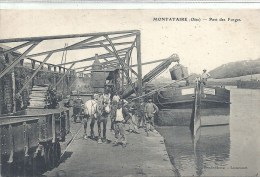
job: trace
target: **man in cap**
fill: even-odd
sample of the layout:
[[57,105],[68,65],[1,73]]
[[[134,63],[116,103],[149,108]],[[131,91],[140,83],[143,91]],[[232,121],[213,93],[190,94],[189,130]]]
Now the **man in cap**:
[[111,129],[109,130],[113,131],[115,129],[114,125],[115,127],[115,121],[114,123],[115,116],[119,101],[120,101],[120,96],[118,95],[118,91],[116,91],[112,99],[112,106],[111,117],[110,115],[111,119]]
[[205,86],[207,81],[207,80],[210,76],[210,74],[206,72],[208,71],[205,69],[203,69],[203,72],[201,76],[201,81]]
[[149,131],[155,131],[154,128],[154,114],[159,110],[157,106],[153,103],[151,98],[148,99],[148,104],[147,102],[144,108],[146,127],[147,136],[149,136]]
[[94,100],[97,100],[95,101],[99,100],[99,95],[96,91],[96,94],[95,92],[93,96]]
[[[130,115],[127,109],[125,108],[122,100],[120,100],[117,106],[117,108],[115,112],[114,118],[115,128],[115,139],[114,146],[117,146],[119,142],[120,138],[122,141],[123,147],[126,147],[126,139],[124,127],[124,123],[126,123],[130,117]],[[120,136],[122,137],[119,137]]]
[[141,100],[135,100],[135,104],[132,106],[133,114],[137,119],[137,126],[138,128],[143,127],[145,123],[144,116],[144,110],[145,104],[143,100],[144,99],[139,99]]
[[208,74],[207,71],[208,70],[204,69],[202,74],[200,80],[202,84],[201,85],[201,93],[204,98],[206,98],[206,94],[204,94],[204,87],[206,84],[207,80],[210,76],[209,72]]
[[[100,107],[100,115],[99,115],[97,120],[98,130],[98,143],[101,144],[103,142],[107,142],[106,135],[106,131],[107,121],[110,115],[111,109],[111,105],[109,104],[109,100],[104,100],[103,104]],[[103,124],[103,137],[101,140],[101,124]]]
[[110,98],[111,96],[111,95],[108,89],[107,88],[104,92],[103,96],[102,94],[103,100],[103,102],[107,102],[109,105],[111,102]]
[[77,119],[77,118],[81,113],[83,109],[82,110],[82,105],[84,104],[82,99],[81,99],[79,95],[78,95],[76,99],[74,99],[73,104],[73,113],[74,123],[76,123]]

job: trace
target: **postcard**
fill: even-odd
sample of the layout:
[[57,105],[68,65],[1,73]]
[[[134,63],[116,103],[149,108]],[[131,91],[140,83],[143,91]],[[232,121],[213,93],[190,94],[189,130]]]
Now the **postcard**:
[[249,8],[243,8],[235,3],[225,8],[209,3],[205,6],[193,7],[187,8],[187,4],[177,4],[177,9],[172,3],[139,3],[105,4],[76,2],[64,4],[59,3],[38,5],[25,8],[23,4],[11,5],[4,3],[0,6],[0,134],[1,138],[0,161],[0,176],[122,176],[126,177],[143,176],[258,176],[260,172],[259,150],[260,86],[260,12],[258,3],[245,4]]

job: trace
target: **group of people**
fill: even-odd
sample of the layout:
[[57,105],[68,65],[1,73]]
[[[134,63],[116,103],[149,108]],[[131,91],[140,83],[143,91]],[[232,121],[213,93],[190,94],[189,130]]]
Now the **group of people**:
[[[122,97],[116,93],[113,95],[110,94],[108,90],[103,93],[95,93],[92,98],[85,103],[83,103],[82,99],[78,96],[74,101],[73,117],[75,122],[78,114],[83,114],[82,122],[84,126],[84,138],[87,139],[87,126],[90,121],[90,138],[95,140],[94,126],[97,121],[98,133],[98,137],[97,142],[102,143],[107,142],[106,134],[107,130],[107,122],[110,118],[111,122],[110,130],[114,132],[115,136],[115,140],[114,144],[118,146],[120,139],[123,146],[126,146],[125,124],[128,124],[135,129],[137,129],[144,127],[148,137],[150,131],[156,132],[154,129],[154,116],[158,111],[158,107],[153,103],[151,98],[149,98],[147,103],[144,102],[142,98],[138,99],[135,99],[135,101],[130,101],[130,103],[124,99],[120,98]],[[208,77],[211,76],[204,69],[201,77],[201,81],[205,86]],[[139,132],[135,130],[136,134]]]
[[[97,141],[100,145],[100,143],[106,143],[107,141],[106,132],[107,134],[107,122],[110,118],[111,122],[110,130],[114,132],[115,138],[114,145],[116,146],[120,144],[125,147],[127,143],[126,139],[125,126],[127,123],[130,127],[134,127],[136,133],[139,133],[138,129],[142,127],[141,124],[142,123],[147,133],[147,136],[149,136],[149,131],[154,131],[154,116],[157,111],[158,113],[158,107],[153,103],[151,98],[146,104],[142,101],[128,101],[120,97],[116,92],[113,96],[108,92],[99,94],[97,93],[93,95],[92,99],[89,100],[84,103],[84,116],[82,121],[84,129],[84,139],[88,139],[87,132],[88,122],[90,122],[90,139],[96,139],[94,129],[95,124],[97,121],[98,132]],[[84,102],[79,102],[80,105]]]

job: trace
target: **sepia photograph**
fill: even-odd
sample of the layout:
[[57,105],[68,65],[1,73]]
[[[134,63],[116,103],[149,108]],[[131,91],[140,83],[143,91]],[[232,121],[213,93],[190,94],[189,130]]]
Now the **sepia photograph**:
[[260,175],[260,8],[171,8],[146,8],[142,6],[130,9],[125,6],[118,8],[87,8],[79,2],[76,8],[29,8],[3,8],[0,3],[0,177],[32,177],[113,177],[170,176],[183,177],[187,176],[256,177]]

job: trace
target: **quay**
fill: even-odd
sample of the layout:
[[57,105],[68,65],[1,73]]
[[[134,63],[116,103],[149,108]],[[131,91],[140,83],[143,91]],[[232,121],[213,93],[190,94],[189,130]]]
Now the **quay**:
[[[144,94],[144,85],[159,75],[174,62],[179,63],[180,59],[177,54],[173,54],[166,58],[142,63],[141,54],[141,35],[140,30],[128,30],[126,31],[119,31],[35,37],[0,39],[0,85],[4,85],[0,89],[0,133],[1,138],[0,161],[0,176],[36,176],[44,174],[46,176],[173,176],[174,172],[165,147],[163,137],[158,134],[151,134],[148,138],[142,128],[139,134],[130,133],[127,137],[128,144],[125,148],[121,146],[113,147],[114,134],[108,130],[107,137],[110,141],[106,144],[98,144],[97,141],[83,139],[83,129],[81,124],[70,124],[72,114],[76,117],[86,113],[83,105],[95,95],[104,98],[105,94],[111,99],[118,94],[123,99],[141,104],[142,99],[147,99]],[[142,66],[160,62],[157,66],[143,76]],[[78,51],[78,58],[72,61],[66,61],[67,52]],[[48,45],[49,42],[60,40],[66,40],[65,47],[63,42],[56,46]],[[86,56],[81,52],[84,48],[94,50]],[[33,49],[40,44],[46,44],[47,48]],[[12,46],[13,41],[21,43],[16,46]],[[105,105],[104,100],[99,102],[101,107]],[[58,57],[57,53],[62,54],[62,58]],[[81,102],[77,97],[82,97]],[[106,127],[111,127],[109,122]],[[43,60],[38,59],[43,56]],[[137,110],[142,109],[137,106]]]
[[[75,177],[92,176],[122,176],[126,177],[137,176],[175,176],[173,167],[168,156],[164,142],[164,138],[158,133],[150,133],[149,138],[143,129],[139,129],[140,134],[126,132],[127,141],[127,145],[124,149],[121,145],[117,146],[113,146],[114,135],[111,130],[107,130],[107,135],[108,143],[98,144],[97,141],[91,139],[83,140],[83,129],[79,123],[76,124],[71,124],[71,131],[73,135],[73,139],[66,148],[66,152],[63,152],[59,166],[43,174],[43,176],[54,177],[59,176],[71,176]],[[110,127],[110,121],[108,121],[107,127]],[[128,129],[127,124],[124,129]],[[96,126],[94,130],[98,130]],[[66,140],[70,141],[71,139]]]

